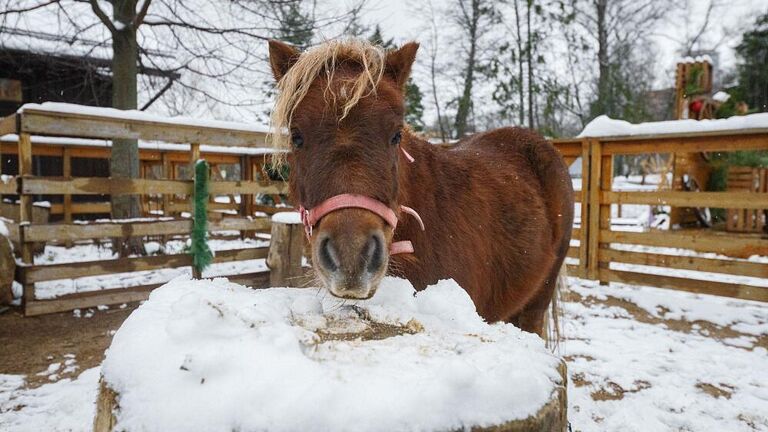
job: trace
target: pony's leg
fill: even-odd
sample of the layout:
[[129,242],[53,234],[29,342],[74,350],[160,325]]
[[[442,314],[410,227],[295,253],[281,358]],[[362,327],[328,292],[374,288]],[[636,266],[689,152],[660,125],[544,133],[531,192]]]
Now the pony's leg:
[[511,323],[525,331],[535,333],[544,339],[544,322],[546,314],[551,302],[555,288],[556,288],[560,271],[560,265],[556,265],[550,272],[550,273],[534,296],[516,316],[511,317],[507,322]]

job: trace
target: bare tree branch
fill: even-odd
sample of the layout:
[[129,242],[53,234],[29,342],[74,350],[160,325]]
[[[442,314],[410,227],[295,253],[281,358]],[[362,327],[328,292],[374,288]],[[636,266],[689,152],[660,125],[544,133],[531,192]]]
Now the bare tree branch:
[[148,11],[150,5],[152,0],[145,0],[139,12],[134,19],[132,24],[134,29],[138,29],[141,24],[143,23]]
[[109,30],[114,36],[118,31],[114,24],[111,20],[101,8],[98,4],[98,0],[90,0],[91,7],[94,13],[99,19]]
[[62,0],[49,0],[49,1],[37,4],[29,7],[23,8],[12,9],[8,9],[0,11],[0,15],[17,14],[33,11],[39,9],[46,7],[50,5],[59,3]]

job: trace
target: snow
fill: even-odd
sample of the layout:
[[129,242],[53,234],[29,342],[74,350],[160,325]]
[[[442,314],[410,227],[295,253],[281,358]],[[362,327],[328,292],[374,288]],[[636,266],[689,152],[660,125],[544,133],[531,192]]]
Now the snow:
[[713,63],[712,58],[708,55],[703,55],[694,57],[690,56],[687,56],[679,60],[679,63],[696,63],[707,62],[711,64]]
[[297,212],[279,212],[274,214],[271,218],[272,222],[287,224],[302,224],[301,214]]
[[0,220],[0,235],[1,235],[7,238],[10,234],[8,229],[4,222],[5,221]]
[[223,129],[233,132],[246,132],[269,133],[269,127],[263,125],[226,121],[185,117],[181,116],[173,117],[165,117],[155,114],[137,110],[121,110],[113,108],[98,107],[56,102],[45,102],[41,104],[32,103],[23,105],[17,112],[22,113],[27,110],[42,111],[56,113],[77,114],[112,118],[113,119],[130,120],[172,124],[193,127],[201,127]]
[[[149,300],[137,309],[116,333],[102,368],[105,381],[120,394],[120,409],[117,416],[119,430],[279,430],[326,431],[455,430],[474,425],[492,425],[529,416],[548,401],[559,379],[556,369],[559,360],[546,349],[541,339],[507,324],[490,325],[482,321],[465,291],[452,281],[443,281],[417,294],[407,281],[387,277],[373,299],[346,306],[331,298],[320,299],[316,290],[281,288],[254,291],[222,279],[195,281],[179,278],[154,291]],[[409,329],[407,334],[376,340],[321,340],[318,334],[342,334],[364,330],[369,322],[363,318]]]
[[[767,334],[768,304],[751,302],[644,287],[620,285],[601,286],[596,282],[571,279],[572,288],[583,296],[583,301],[564,302],[564,353],[569,361],[569,418],[574,430],[584,431],[763,431],[768,430],[768,351],[753,337],[746,335],[722,338],[711,334],[709,323],[716,322],[725,325],[743,322],[762,322],[762,338]],[[658,322],[647,319],[640,320],[626,309],[603,301],[610,297],[625,299],[649,312]],[[695,320],[690,330],[674,327],[674,319]],[[724,391],[721,396],[704,393],[707,387]],[[744,326],[732,325],[729,329],[739,331]]]
[[100,368],[87,369],[76,379],[64,379],[32,389],[24,388],[25,379],[17,375],[0,375],[0,431],[90,431],[95,411],[95,401],[97,393]]
[[655,135],[685,133],[694,133],[751,129],[761,129],[768,128],[768,113],[759,113],[742,116],[736,116],[725,119],[705,120],[680,120],[653,122],[633,124],[623,120],[612,119],[604,115],[599,116],[586,125],[578,137],[598,137],[621,136]]
[[[748,432],[768,430],[768,353],[764,345],[768,330],[768,304],[646,287],[617,284],[603,285],[570,277],[572,294],[563,297],[563,332],[565,340],[559,347],[569,363],[569,418],[574,431],[711,431]],[[0,430],[11,432],[47,430],[90,432],[99,374],[98,368],[87,370],[74,380],[65,379],[33,389],[25,388],[24,376],[0,374]],[[141,316],[175,316],[174,325],[160,328],[161,333],[175,331],[178,338],[167,348],[183,352],[170,367],[178,374],[189,350],[184,349],[185,333],[212,344],[222,339],[250,342],[255,337],[243,327],[256,316],[257,308],[266,307],[272,297],[261,302],[251,302],[225,310],[226,316],[220,318],[206,303],[187,298],[173,310],[152,300],[144,305]],[[192,373],[209,372],[204,386],[232,376],[228,369],[211,367],[212,361],[223,358],[211,346],[208,357],[189,357],[186,386],[196,384]],[[283,307],[303,316],[314,316],[330,302],[315,290],[300,290],[301,301],[274,303],[271,309]],[[296,338],[278,339],[284,328],[265,328],[260,334],[265,337],[273,336],[275,352],[283,349],[295,352]],[[248,401],[231,405],[227,392],[221,393],[226,399],[206,407],[203,411],[227,409],[264,412],[252,408]],[[353,341],[338,345],[336,350],[315,351],[315,355],[351,356],[358,348]],[[392,395],[372,391],[359,400],[387,405],[395,402]],[[415,300],[395,292],[385,301],[413,307]],[[207,321],[196,328],[184,319],[202,311],[207,313]],[[211,290],[199,291],[188,282],[182,289],[191,289],[198,299],[211,299]],[[245,295],[241,288],[233,288],[221,280],[214,285],[224,291],[233,290],[237,296]],[[349,310],[338,304],[330,304],[329,311],[340,316]],[[290,403],[303,404],[308,400],[294,392]],[[704,393],[708,385],[725,392],[719,396]],[[403,317],[404,306],[393,310],[393,319]],[[331,397],[317,404],[324,408],[336,403]],[[295,385],[295,380],[288,380],[276,395]],[[258,370],[259,357],[253,357],[248,366]],[[689,328],[675,328],[675,323],[682,323]],[[157,336],[151,332],[146,335],[156,342]],[[455,383],[459,377],[442,378]],[[374,305],[369,300],[366,304],[370,312]],[[446,301],[445,308],[450,310],[452,301]],[[234,309],[242,313],[237,316],[230,314]],[[211,321],[217,324],[211,327],[203,325]],[[282,340],[286,340],[286,346],[276,346]],[[137,363],[151,360],[133,358]],[[381,342],[381,350],[388,348]]]
[[723,103],[728,101],[731,98],[730,94],[727,93],[723,91],[717,91],[712,97],[713,100],[719,102]]

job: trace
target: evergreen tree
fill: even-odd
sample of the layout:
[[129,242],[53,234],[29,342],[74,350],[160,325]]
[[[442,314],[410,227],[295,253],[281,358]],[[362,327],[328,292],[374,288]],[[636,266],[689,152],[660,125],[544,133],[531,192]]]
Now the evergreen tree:
[[753,28],[743,34],[741,43],[737,46],[736,50],[741,61],[738,67],[739,84],[734,99],[743,100],[748,104],[749,108],[761,112],[768,111],[768,12],[757,19]]
[[[422,102],[423,94],[417,84],[415,84],[412,78],[409,78],[406,84],[405,93],[405,104],[406,108],[405,119],[406,123],[412,127],[416,131],[423,131],[425,127],[423,117],[424,107]],[[395,49],[396,46],[392,38],[385,40],[383,34],[379,25],[377,24],[368,40],[372,43],[380,46],[387,50]]]
[[315,21],[313,11],[304,11],[302,7],[303,1],[290,1],[286,2],[273,2],[274,14],[280,24],[277,30],[277,39],[293,45],[303,50],[309,46],[314,36]]

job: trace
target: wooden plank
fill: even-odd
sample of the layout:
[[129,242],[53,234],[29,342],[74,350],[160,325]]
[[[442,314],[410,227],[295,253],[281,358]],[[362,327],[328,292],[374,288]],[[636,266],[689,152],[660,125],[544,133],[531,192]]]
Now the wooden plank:
[[[79,203],[71,203],[71,212],[73,215],[78,214],[96,214],[103,213],[107,214],[111,212],[111,202],[83,202]],[[63,204],[55,203],[50,205],[50,214],[55,215],[64,214]]]
[[[110,222],[82,224],[63,224],[29,225],[22,228],[26,242],[61,240],[76,240],[106,238],[119,237],[119,238],[181,234],[189,234],[192,227],[192,220],[173,220],[169,221],[123,222]],[[209,231],[240,230],[259,230],[268,228],[272,222],[267,218],[248,219],[242,218],[226,218],[219,221],[209,221]]]
[[745,130],[738,131],[723,131],[715,133],[706,133],[667,135],[635,136],[631,137],[603,137],[599,139],[605,143],[603,151],[607,154],[676,153],[753,150],[768,149],[768,130]]
[[757,301],[768,302],[768,288],[755,286],[676,277],[606,269],[600,269],[600,279],[615,282],[672,289],[695,293],[722,296]]
[[581,226],[578,235],[574,233],[571,238],[578,237],[580,242],[579,269],[579,275],[586,278],[588,274],[589,244],[590,237],[589,228],[589,211],[590,205],[589,200],[593,198],[590,191],[591,183],[591,145],[589,140],[581,140],[582,158],[582,199],[580,207],[581,217]]
[[235,230],[241,231],[248,230],[260,230],[269,229],[272,224],[270,218],[225,218],[218,221],[209,221],[208,226],[208,232]]
[[54,177],[24,177],[21,181],[21,192],[27,194],[49,194],[53,195],[62,194],[93,195],[120,195],[135,194],[139,195],[154,194],[190,194],[192,189],[192,181],[174,180],[136,179],[122,178],[86,177],[70,178]]
[[164,283],[153,284],[127,288],[120,288],[98,291],[77,293],[58,297],[54,299],[29,301],[25,305],[24,312],[25,316],[34,316],[99,306],[100,305],[115,305],[146,300],[152,290],[164,284]]
[[590,171],[589,200],[589,219],[585,225],[584,220],[581,226],[587,226],[589,236],[588,241],[588,261],[587,266],[590,279],[596,279],[598,275],[598,258],[597,249],[599,241],[600,227],[600,196],[602,160],[601,145],[600,141],[590,141]]
[[0,194],[10,194],[14,195],[17,194],[17,179],[14,175],[14,177],[6,177],[4,181],[0,179]]
[[601,230],[600,235],[602,241],[608,243],[618,243],[635,244],[651,246],[677,248],[694,250],[700,252],[712,252],[734,257],[746,258],[752,255],[768,255],[768,240],[752,236],[739,236],[732,234],[719,235],[697,231],[691,233],[668,231],[655,231],[642,233]]
[[210,195],[241,194],[288,194],[288,183],[279,181],[265,182],[257,181],[211,181],[209,188]]
[[[27,266],[21,267],[19,271],[23,282],[31,283],[63,279],[70,279],[110,274],[125,273],[192,266],[192,257],[187,254],[175,254],[154,256],[123,258],[107,260],[78,262],[46,265]],[[267,258],[268,248],[262,248],[250,248],[220,251],[216,252],[213,262],[217,263]]]
[[[65,194],[63,197],[63,218],[65,223],[72,223],[72,194]],[[63,150],[62,163],[62,173],[63,177],[67,178],[71,178],[71,156],[70,149],[65,147]]]
[[213,262],[216,263],[262,259],[267,258],[269,247],[262,247],[258,248],[249,248],[219,251],[215,251]]
[[18,134],[18,114],[15,113],[0,119],[0,136],[11,134]]
[[270,271],[263,271],[261,272],[256,272],[252,273],[218,276],[215,277],[226,277],[230,282],[242,284],[252,288],[256,288],[260,289],[269,287]]
[[576,258],[578,259],[580,255],[580,247],[576,246],[571,246],[569,248],[566,256],[572,258]]
[[[32,175],[32,151],[30,134],[25,133],[20,133],[18,142],[19,177]],[[33,208],[32,210],[33,198],[31,195],[22,194],[20,197],[20,218],[19,216],[20,227],[33,222]],[[21,257],[22,263],[33,264],[33,244],[26,237],[24,230],[20,230]],[[23,294],[22,299],[25,305],[28,301],[34,300],[34,285],[28,284],[23,284]]]
[[28,225],[22,229],[26,242],[60,240],[74,240],[108,238],[121,238],[145,236],[177,234],[188,234],[191,230],[192,225],[190,220],[173,220],[168,221],[128,222],[122,223],[112,222],[81,224],[64,224]]
[[32,134],[87,138],[110,139],[121,138],[174,143],[188,143],[192,142],[215,146],[232,146],[256,148],[269,148],[266,144],[266,133],[262,132],[237,130],[199,125],[185,125],[156,121],[135,120],[78,113],[55,113],[31,108],[24,110],[21,119],[20,131]]
[[69,279],[110,274],[124,273],[190,266],[192,262],[191,256],[187,254],[176,254],[174,255],[165,255],[116,259],[95,261],[90,261],[22,267],[20,273],[24,282],[31,283],[63,279]]
[[667,205],[681,207],[700,207],[746,209],[768,209],[768,194],[763,193],[743,192],[697,192],[675,191],[654,191],[650,192],[601,192],[601,201],[619,204]]
[[601,262],[615,262],[660,267],[727,274],[763,278],[768,278],[768,264],[755,262],[715,259],[687,256],[665,255],[661,254],[636,252],[612,249],[604,249],[599,252]]

